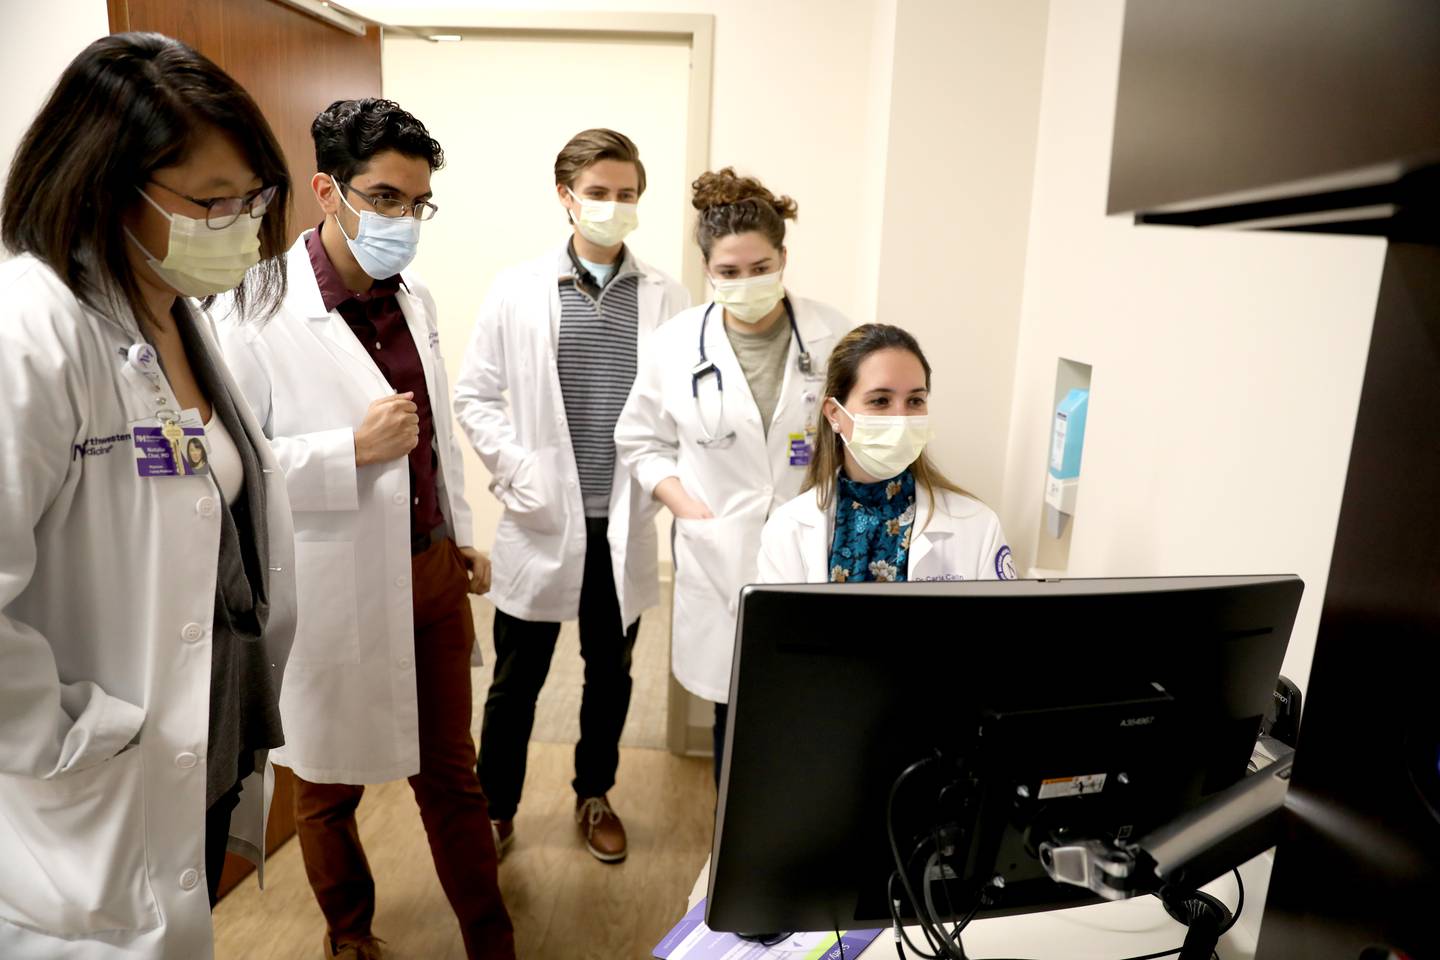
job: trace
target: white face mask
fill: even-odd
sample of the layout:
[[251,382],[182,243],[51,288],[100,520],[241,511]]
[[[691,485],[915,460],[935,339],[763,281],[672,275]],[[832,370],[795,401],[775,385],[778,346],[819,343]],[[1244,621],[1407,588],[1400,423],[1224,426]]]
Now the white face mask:
[[730,315],[741,322],[748,324],[756,324],[772,311],[785,295],[780,272],[741,279],[710,279],[714,290],[714,301],[723,306]]
[[578,197],[573,190],[569,190],[570,195],[580,206],[580,215],[578,219],[571,213],[571,220],[585,239],[603,248],[613,247],[619,244],[638,227],[638,204],[613,201],[598,201]]
[[410,265],[417,253],[421,222],[412,216],[385,217],[373,211],[358,211],[346,200],[343,189],[332,176],[332,182],[341,200],[360,220],[355,238],[348,237],[336,214],[336,222],[359,266],[371,279],[382,280],[395,276]]
[[185,297],[202,298],[234,289],[240,284],[246,272],[260,260],[259,232],[263,215],[253,217],[243,211],[233,223],[221,229],[211,229],[204,220],[167,212],[141,189],[140,195],[170,222],[167,254],[163,261],[156,258],[126,229],[128,237],[146,256],[152,271],[166,284]]
[[861,470],[870,476],[881,481],[892,479],[902,473],[918,460],[933,434],[928,415],[904,416],[885,416],[853,415],[841,405],[837,399],[836,404],[854,423],[851,439],[845,440],[842,432],[841,437]]

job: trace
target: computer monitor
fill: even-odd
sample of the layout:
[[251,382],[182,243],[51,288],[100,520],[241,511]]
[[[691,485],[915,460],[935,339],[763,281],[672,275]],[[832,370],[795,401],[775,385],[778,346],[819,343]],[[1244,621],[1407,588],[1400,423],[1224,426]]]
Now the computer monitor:
[[1293,575],[942,583],[752,586],[742,592],[706,916],[711,929],[747,933],[889,926],[896,898],[903,918],[913,915],[908,899],[891,886],[892,845],[924,880],[928,847],[951,851],[929,867],[941,915],[967,914],[982,887],[999,875],[1004,889],[979,915],[1011,914],[1093,902],[1090,892],[1051,882],[1038,856],[1041,842],[1086,836],[1139,837],[1243,777],[1276,684],[1304,584]]

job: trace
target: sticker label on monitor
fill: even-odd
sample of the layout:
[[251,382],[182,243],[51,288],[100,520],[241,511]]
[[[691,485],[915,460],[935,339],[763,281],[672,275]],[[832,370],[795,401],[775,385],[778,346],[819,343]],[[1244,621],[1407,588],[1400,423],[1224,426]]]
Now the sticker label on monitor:
[[1107,774],[1100,774],[1048,779],[1042,781],[1039,792],[1039,799],[1046,799],[1094,794],[1102,791],[1106,782]]

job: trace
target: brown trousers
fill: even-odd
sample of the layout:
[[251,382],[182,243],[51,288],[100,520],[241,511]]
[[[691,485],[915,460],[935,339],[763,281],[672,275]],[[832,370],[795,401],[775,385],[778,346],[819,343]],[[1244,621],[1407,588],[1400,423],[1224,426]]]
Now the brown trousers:
[[[440,882],[459,922],[468,957],[472,960],[514,960],[512,925],[498,888],[496,855],[486,801],[475,772],[476,751],[470,735],[472,700],[469,658],[476,637],[467,593],[468,579],[463,559],[453,541],[447,539],[412,557],[420,772],[409,779],[418,805]],[[332,938],[338,943],[369,937],[375,909],[375,884],[356,827],[355,812],[364,791],[363,785],[315,784],[296,777],[295,815],[306,871]]]

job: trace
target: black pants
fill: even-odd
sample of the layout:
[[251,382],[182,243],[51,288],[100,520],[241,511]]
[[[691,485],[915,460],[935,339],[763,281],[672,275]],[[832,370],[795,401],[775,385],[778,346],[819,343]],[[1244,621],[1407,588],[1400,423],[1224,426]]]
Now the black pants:
[[[624,630],[615,587],[605,518],[587,519],[587,547],[579,610],[580,653],[584,661],[584,686],[580,715],[580,739],[576,746],[574,790],[582,798],[604,795],[614,784],[619,759],[618,744],[628,710],[632,690],[631,665],[639,620]],[[525,621],[496,610],[493,636],[496,653],[494,675],[484,706],[477,771],[494,820],[512,819],[520,802],[537,697],[546,678],[560,629],[560,623]]]
[[236,783],[231,789],[221,796],[207,809],[205,828],[205,861],[209,899],[212,911],[217,902],[219,885],[226,855],[230,822],[241,791],[241,783]]

